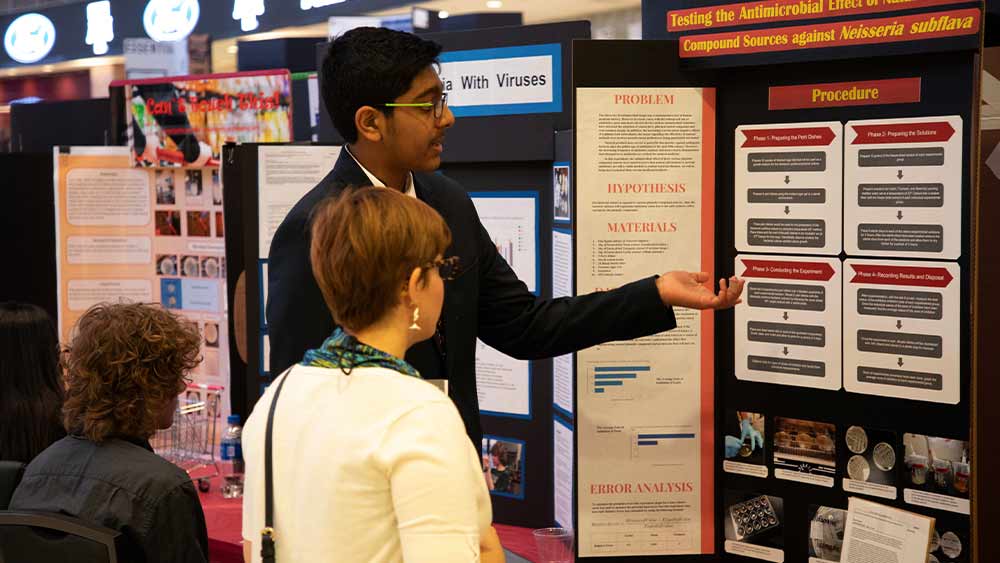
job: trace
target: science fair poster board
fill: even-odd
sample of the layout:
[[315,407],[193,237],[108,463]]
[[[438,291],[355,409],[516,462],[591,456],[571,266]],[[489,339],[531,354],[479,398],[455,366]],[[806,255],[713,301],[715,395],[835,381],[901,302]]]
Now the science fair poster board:
[[[714,313],[674,308],[678,327],[672,331],[632,341],[607,343],[577,353],[577,533],[580,557],[700,554],[714,551]],[[576,87],[576,177],[576,280],[579,293],[597,291],[670,270],[706,271],[713,277],[715,260],[715,90],[710,88],[589,88]]]
[[[99,303],[123,301],[160,304],[196,326],[202,336],[202,361],[191,373],[194,383],[223,386],[228,394],[229,381],[228,325],[225,286],[225,252],[221,186],[217,168],[136,168],[131,165],[128,147],[54,147],[57,275],[60,340],[68,343],[73,325],[90,307]],[[228,395],[223,395],[223,408],[216,414],[223,417],[229,410]]]

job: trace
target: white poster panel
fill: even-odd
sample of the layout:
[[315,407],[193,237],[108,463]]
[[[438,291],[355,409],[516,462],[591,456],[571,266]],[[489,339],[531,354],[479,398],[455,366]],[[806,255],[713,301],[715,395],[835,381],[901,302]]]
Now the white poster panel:
[[743,302],[735,307],[735,374],[737,379],[836,390],[841,388],[841,262],[834,258],[759,255],[743,254],[735,259],[735,273],[747,281]]
[[554,501],[554,515],[556,523],[560,526],[569,529],[573,529],[573,428],[567,423],[557,418],[553,418],[553,479]]
[[[553,255],[553,298],[573,296],[573,243],[571,231],[556,228],[552,233]],[[573,354],[567,354],[553,358],[553,405],[567,415],[572,417],[573,407],[573,388],[574,362]]]
[[844,178],[845,251],[850,255],[950,259],[957,259],[961,253],[961,233],[963,124],[960,115],[898,119],[851,121],[845,125]]
[[[712,553],[714,549],[713,419],[712,408],[713,359],[712,314],[676,309],[678,329],[630,342],[612,342],[577,353],[578,527],[579,554],[583,557]],[[714,90],[695,88],[577,88],[577,289],[580,294],[614,287],[651,275],[677,269],[712,273],[714,261]]]
[[531,365],[529,361],[515,359],[493,348],[477,339],[476,358],[476,369],[477,389],[480,412],[485,415],[504,416],[531,419]]
[[527,286],[529,291],[538,292],[540,269],[538,263],[539,258],[538,247],[538,207],[539,197],[537,192],[475,192],[470,195],[482,224],[489,234],[499,253],[511,267],[515,273]]
[[735,133],[735,226],[736,246],[740,251],[835,255],[841,252],[842,198],[842,126],[840,122],[816,122],[738,126]]
[[319,183],[332,169],[341,151],[340,146],[309,146],[275,145],[275,146],[258,146],[258,217],[259,225],[258,258],[267,259],[272,239],[276,230],[292,208],[302,197]]
[[852,392],[952,404],[960,401],[960,265],[944,262],[846,260],[844,267],[844,353],[844,387]]

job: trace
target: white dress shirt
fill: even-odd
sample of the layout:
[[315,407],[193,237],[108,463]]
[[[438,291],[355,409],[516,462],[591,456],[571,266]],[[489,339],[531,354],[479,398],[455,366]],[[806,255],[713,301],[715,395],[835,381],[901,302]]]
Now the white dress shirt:
[[[350,151],[347,145],[344,145],[343,149],[351,156],[368,178],[372,186],[381,187],[387,187],[384,183],[367,169]],[[415,192],[412,172],[408,172],[404,193],[409,196],[416,198],[417,197]]]

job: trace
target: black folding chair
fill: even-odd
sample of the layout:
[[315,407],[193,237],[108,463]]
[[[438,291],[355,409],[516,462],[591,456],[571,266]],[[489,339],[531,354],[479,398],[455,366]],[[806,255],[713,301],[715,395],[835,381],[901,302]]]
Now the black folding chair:
[[17,461],[0,461],[0,510],[6,510],[8,506],[13,493],[20,481],[24,472],[25,464]]
[[126,563],[122,558],[124,537],[120,532],[92,524],[73,517],[53,513],[17,510],[13,511],[0,511],[0,563]]

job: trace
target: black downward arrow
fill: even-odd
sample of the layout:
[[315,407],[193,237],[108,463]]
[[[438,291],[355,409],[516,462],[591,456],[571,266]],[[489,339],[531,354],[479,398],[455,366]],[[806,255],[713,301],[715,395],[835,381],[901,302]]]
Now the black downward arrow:
[[897,320],[896,326],[898,330],[902,328],[902,324],[901,320]]
[[784,212],[786,215],[790,213],[790,209],[789,206],[786,205],[784,209]]
[[903,174],[901,168],[899,171],[898,169],[897,177],[898,179],[902,179],[903,178]]
[[783,349],[783,354],[787,356],[789,352],[787,347],[786,345]]
[[902,220],[903,216],[902,212],[900,209],[897,214],[897,218],[898,220]]
[[904,364],[903,360],[900,356],[898,359],[898,366],[902,367]]
[[790,179],[788,175],[787,174],[784,180],[784,181],[786,184],[790,183]]
[[786,310],[783,315],[783,319],[786,320],[788,320],[789,316]]

